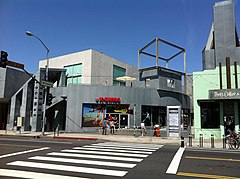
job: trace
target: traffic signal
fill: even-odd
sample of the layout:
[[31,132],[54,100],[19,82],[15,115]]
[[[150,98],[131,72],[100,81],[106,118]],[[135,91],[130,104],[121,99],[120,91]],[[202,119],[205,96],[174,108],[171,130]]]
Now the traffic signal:
[[51,93],[47,93],[46,105],[47,104],[49,107],[52,103],[52,99],[54,98],[52,94]]
[[7,63],[8,59],[7,61],[8,53],[4,51],[1,51],[1,56],[0,67],[6,68]]

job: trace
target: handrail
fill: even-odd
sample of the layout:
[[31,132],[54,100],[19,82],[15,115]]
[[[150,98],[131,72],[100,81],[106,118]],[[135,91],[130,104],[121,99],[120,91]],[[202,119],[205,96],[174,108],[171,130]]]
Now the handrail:
[[204,128],[198,128],[192,127],[192,131],[193,130],[201,131],[206,130],[212,134],[216,137],[218,135],[211,130],[206,128],[202,129]]

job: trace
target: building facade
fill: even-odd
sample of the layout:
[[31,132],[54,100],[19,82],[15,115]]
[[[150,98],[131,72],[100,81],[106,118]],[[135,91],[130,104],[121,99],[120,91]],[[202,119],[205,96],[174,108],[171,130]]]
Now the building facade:
[[15,69],[9,68],[2,68],[0,67],[0,112],[0,128],[1,130],[5,130],[8,123],[9,123],[10,109],[10,104],[11,98],[21,87],[30,77],[28,75],[21,71]]
[[238,132],[239,131],[240,107],[239,98],[240,100],[239,77],[240,50],[239,39],[235,23],[234,10],[234,5],[232,1],[217,2],[213,8],[214,20],[208,39],[207,43],[203,51],[203,71],[193,73],[194,115],[194,124],[196,137],[203,133],[204,138],[210,138],[212,135],[219,139],[226,135],[228,129]]
[[[49,91],[54,97],[51,105],[46,107],[46,119],[45,130],[52,131],[58,128],[67,132],[78,132],[95,131],[101,127],[101,123],[104,117],[110,117],[116,121],[116,128],[131,128],[139,126],[141,122],[145,120],[148,127],[152,126],[156,123],[161,124],[164,132],[165,136],[180,136],[180,125],[184,120],[187,126],[188,120],[181,116],[189,114],[190,104],[190,100],[188,96],[182,93],[182,77],[183,73],[169,69],[157,66],[139,70],[129,65],[95,50],[88,50],[80,52],[49,59],[49,74],[48,78],[54,86]],[[25,113],[21,116],[24,120],[22,130],[42,131],[42,112],[44,91],[42,86],[32,80],[21,89],[26,92],[28,88],[33,88],[33,96],[26,99],[31,107],[30,114]],[[12,98],[12,102],[9,129],[13,128],[18,116],[16,115],[19,108],[23,108],[28,104],[16,106],[16,102],[27,97],[17,92]],[[39,63],[40,69],[35,76],[40,81],[45,79],[45,69],[43,68],[46,64],[46,59]],[[171,118],[173,123],[177,124],[174,129],[168,130],[171,125],[168,119],[169,116],[175,116]],[[124,76],[135,77],[130,81],[124,81],[117,79]]]

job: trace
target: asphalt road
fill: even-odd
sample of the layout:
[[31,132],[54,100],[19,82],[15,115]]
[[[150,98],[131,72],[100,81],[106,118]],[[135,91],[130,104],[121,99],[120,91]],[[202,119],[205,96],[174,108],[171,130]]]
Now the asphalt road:
[[[230,177],[240,178],[240,150],[236,151],[222,150],[197,150],[180,148],[173,145],[167,146],[147,144],[135,144],[101,141],[89,141],[59,140],[42,138],[38,139],[23,137],[2,137],[0,139],[0,178],[55,178],[61,179],[64,175],[66,179],[87,178],[109,179],[118,177],[125,178],[151,179],[168,178],[195,178],[199,177],[204,178],[232,178]],[[179,155],[179,151],[182,151],[182,155]]]

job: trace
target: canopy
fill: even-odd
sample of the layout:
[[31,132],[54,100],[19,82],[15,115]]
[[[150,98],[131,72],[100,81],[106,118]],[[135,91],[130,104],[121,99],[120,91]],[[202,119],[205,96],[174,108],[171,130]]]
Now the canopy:
[[122,81],[132,81],[137,79],[129,76],[120,76],[122,77],[118,77],[115,79]]

